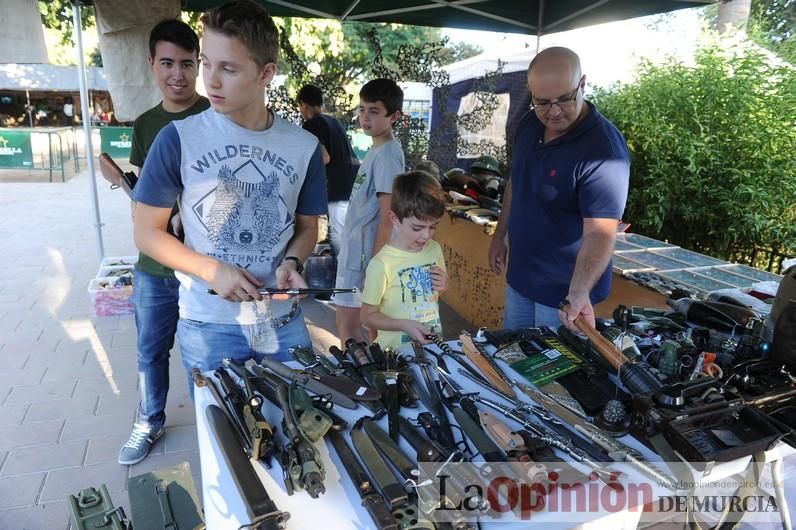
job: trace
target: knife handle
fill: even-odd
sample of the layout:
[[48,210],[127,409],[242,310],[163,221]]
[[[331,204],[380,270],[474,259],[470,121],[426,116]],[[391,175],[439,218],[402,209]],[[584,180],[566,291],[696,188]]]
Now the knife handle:
[[[615,370],[619,371],[621,366],[629,361],[625,355],[620,351],[616,347],[613,343],[601,335],[594,327],[589,324],[579,315],[574,321],[574,324],[590,341],[592,345]],[[566,312],[570,307],[568,303],[562,302],[560,309]]]
[[377,529],[378,530],[398,530],[399,526],[388,508],[385,500],[379,493],[371,493],[362,498],[362,506],[366,509]]
[[347,351],[358,367],[362,367],[372,363],[363,344],[355,341],[354,339],[348,339],[346,342]]
[[278,361],[273,360],[266,357],[262,359],[261,364],[267,368],[281,377],[291,380],[294,379],[297,371],[295,371],[291,368]]

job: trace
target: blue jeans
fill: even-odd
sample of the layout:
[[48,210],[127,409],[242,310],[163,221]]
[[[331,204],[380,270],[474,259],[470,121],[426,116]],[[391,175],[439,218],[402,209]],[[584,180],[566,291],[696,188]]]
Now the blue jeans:
[[177,333],[184,366],[187,372],[190,391],[193,397],[193,382],[190,374],[192,369],[196,367],[202,372],[213,370],[222,366],[222,360],[227,357],[242,362],[252,358],[258,363],[267,355],[276,360],[282,361],[293,360],[287,349],[294,346],[311,347],[311,342],[300,307],[293,318],[280,328],[272,328],[253,325],[225,324],[209,323],[180,318]]
[[173,346],[179,315],[178,303],[179,281],[175,278],[166,278],[135,270],[133,296],[137,334],[139,385],[140,402],[137,413],[137,421],[148,424],[155,430],[164,424],[166,400],[169,387],[169,353]]
[[558,309],[537,303],[525,297],[511,287],[507,285],[505,292],[505,302],[503,328],[508,329],[530,328],[546,326],[556,329],[562,324],[558,315]]

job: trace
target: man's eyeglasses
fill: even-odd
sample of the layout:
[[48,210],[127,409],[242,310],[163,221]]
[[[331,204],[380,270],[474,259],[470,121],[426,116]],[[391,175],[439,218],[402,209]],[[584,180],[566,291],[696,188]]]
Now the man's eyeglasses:
[[553,105],[557,106],[561,109],[573,105],[577,99],[579,91],[582,85],[580,80],[577,87],[569,94],[558,99],[558,100],[550,102],[543,102],[535,103],[531,95],[531,101],[529,108],[534,111],[542,113],[546,113],[550,111]]

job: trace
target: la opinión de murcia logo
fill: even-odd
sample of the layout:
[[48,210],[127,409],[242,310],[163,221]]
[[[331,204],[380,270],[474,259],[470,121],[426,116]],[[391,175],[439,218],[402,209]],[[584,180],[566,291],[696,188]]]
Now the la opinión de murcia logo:
[[423,511],[428,520],[440,522],[480,520],[506,521],[506,517],[526,521],[543,513],[556,513],[558,518],[575,521],[589,514],[629,512],[681,514],[685,516],[690,512],[717,515],[727,512],[737,518],[751,514],[779,513],[776,498],[762,490],[750,495],[739,495],[737,491],[724,494],[715,490],[685,495],[683,490],[674,492],[651,481],[633,480],[623,472],[615,471],[608,477],[600,477],[594,472],[574,477],[551,472],[532,480],[518,478],[516,466],[513,471],[504,464],[495,466],[496,472],[487,477],[480,473],[482,481],[468,482],[461,478],[480,472],[471,464],[448,465],[444,469],[435,463],[432,471],[422,463],[417,491],[421,504],[432,509]]

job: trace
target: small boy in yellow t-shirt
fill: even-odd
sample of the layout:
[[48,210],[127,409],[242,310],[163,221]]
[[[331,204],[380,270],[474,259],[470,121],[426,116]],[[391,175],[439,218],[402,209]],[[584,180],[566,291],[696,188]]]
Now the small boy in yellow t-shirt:
[[413,171],[397,176],[393,183],[389,216],[393,226],[393,238],[372,258],[367,267],[362,295],[361,322],[377,333],[376,341],[383,347],[397,348],[411,340],[426,345],[430,334],[442,335],[438,304],[439,294],[447,288],[447,277],[441,246],[431,238],[445,212],[445,195],[438,181],[424,171]]

